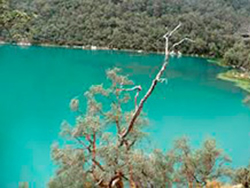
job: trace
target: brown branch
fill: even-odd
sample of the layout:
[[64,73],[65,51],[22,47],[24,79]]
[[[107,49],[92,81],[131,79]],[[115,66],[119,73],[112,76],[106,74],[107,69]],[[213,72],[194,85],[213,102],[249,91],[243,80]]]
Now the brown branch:
[[[105,171],[105,170],[101,164],[100,162],[99,162],[95,159],[90,159],[92,160],[92,164],[93,163],[98,167],[99,167],[100,170]],[[88,150],[91,154],[92,151],[89,147],[85,149],[88,149]],[[77,150],[84,150],[84,149],[80,148]]]
[[80,144],[84,146],[84,148],[88,150],[90,154],[91,152],[93,154],[92,161],[93,165],[99,167],[99,169],[103,170],[101,171],[105,171],[105,170],[100,163],[101,162],[99,162],[94,158],[96,157],[93,152],[95,151],[94,149],[94,145],[93,147],[93,151],[92,151],[90,147],[92,145],[88,146],[83,142],[83,141],[76,137],[75,138]]
[[120,125],[120,121],[118,113],[121,112],[121,104],[119,96],[120,96],[118,91],[117,93],[116,91],[116,97],[118,109],[118,112],[116,114],[115,121],[118,134],[119,135],[121,131]]
[[90,146],[88,146],[81,140],[77,137],[74,137],[81,145],[91,153],[91,151]]
[[134,181],[133,178],[134,180],[133,175],[133,167],[130,161],[129,154],[129,145],[127,141],[125,141],[126,151],[126,162],[128,167],[129,177],[129,183],[130,187],[133,187],[133,183]]
[[134,96],[135,107],[135,111],[138,107],[137,103],[137,99],[141,90],[142,90],[142,87],[140,85],[136,85],[138,86],[134,86],[133,88],[124,89],[126,88],[121,88],[118,90],[125,91],[132,91],[136,90],[137,91],[135,97]]
[[93,169],[95,169],[96,163],[94,162],[96,159],[96,134],[94,130],[93,136],[93,140],[92,153],[92,159],[93,163],[92,166],[93,164]]
[[149,89],[145,95],[141,100],[138,107],[135,111],[129,124],[128,128],[124,134],[122,136],[122,140],[130,133],[133,128],[134,124],[136,120],[140,114],[142,110],[144,104],[147,100],[150,95],[151,95],[155,88],[155,87],[160,79],[160,78],[165,70],[168,64],[168,54],[166,54],[166,58],[165,61],[162,66],[160,70],[153,81],[152,81],[151,85]]
[[102,166],[96,159],[92,159],[92,162],[96,164],[96,166],[98,166],[102,171],[106,171],[105,170]]
[[120,146],[124,144],[124,140],[132,130],[135,124],[136,119],[138,118],[140,114],[145,103],[154,90],[157,84],[161,79],[161,77],[166,69],[166,68],[169,63],[169,39],[173,34],[175,32],[181,27],[181,23],[179,23],[173,30],[167,33],[163,36],[165,39],[165,60],[161,68],[155,78],[152,82],[150,87],[144,96],[141,100],[139,104],[138,108],[136,108],[131,120],[126,131],[121,135],[121,139]]
[[115,119],[116,126],[118,134],[120,134],[121,130],[119,122],[118,116],[116,116]]
[[92,174],[92,175],[94,179],[96,182],[96,186],[103,188],[108,188],[109,187],[107,181],[106,183],[103,179],[99,179],[93,171]]
[[113,176],[109,182],[108,188],[109,186],[109,188],[116,187],[121,187],[122,188],[123,186],[122,178],[123,176],[122,172],[118,172],[114,175],[116,176]]
[[128,146],[128,150],[130,150],[132,146],[136,143],[137,139],[134,139]]

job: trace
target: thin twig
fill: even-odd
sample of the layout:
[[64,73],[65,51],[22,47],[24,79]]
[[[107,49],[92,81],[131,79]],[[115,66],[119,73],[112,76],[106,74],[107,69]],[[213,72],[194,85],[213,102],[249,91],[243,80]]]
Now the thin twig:
[[163,37],[166,38],[170,38],[173,34],[175,32],[180,28],[182,24],[181,25],[181,21],[172,31],[166,33]]
[[176,48],[174,47],[178,46],[184,42],[187,41],[194,43],[195,41],[190,39],[186,37],[187,38],[185,38],[178,42],[173,44],[173,45],[171,49]]
[[126,88],[121,88],[118,90],[125,91],[132,91],[136,90],[137,91],[135,97],[134,96],[135,107],[135,111],[138,107],[137,103],[137,99],[141,90],[142,90],[142,87],[140,85],[136,85],[138,86],[134,86],[133,88],[124,89]]

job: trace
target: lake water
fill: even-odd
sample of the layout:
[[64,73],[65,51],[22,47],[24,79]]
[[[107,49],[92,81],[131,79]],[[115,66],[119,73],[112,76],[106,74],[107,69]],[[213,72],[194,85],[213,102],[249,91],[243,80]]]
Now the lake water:
[[[105,70],[115,66],[123,68],[125,73],[131,75],[136,84],[141,84],[144,92],[149,85],[151,78],[160,66],[164,57],[156,54],[137,54],[121,52],[103,51],[89,51],[69,49],[33,47],[25,48],[5,45],[0,47],[0,152],[0,188],[18,188],[18,182],[29,181],[34,188],[43,188],[53,172],[52,162],[50,158],[50,144],[59,139],[58,135],[62,120],[69,120],[73,118],[73,114],[69,110],[68,104],[71,98],[81,95],[90,85],[102,83],[105,78]],[[145,109],[150,119],[150,126],[147,130],[150,134],[150,148],[157,148],[168,149],[174,140],[184,135],[189,136],[194,147],[198,146],[202,140],[210,136],[215,137],[219,145],[233,158],[233,166],[247,165],[250,158],[250,109],[241,102],[246,93],[235,87],[230,83],[216,79],[216,74],[224,70],[200,58],[183,57],[181,58],[172,58],[165,76],[169,79],[167,84],[159,84],[151,98],[147,102]]]

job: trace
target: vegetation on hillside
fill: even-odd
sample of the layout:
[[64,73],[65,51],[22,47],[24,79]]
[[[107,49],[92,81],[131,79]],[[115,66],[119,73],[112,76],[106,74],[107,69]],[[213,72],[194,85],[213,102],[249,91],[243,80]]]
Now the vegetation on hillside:
[[224,54],[224,56],[223,60],[225,64],[230,65],[234,68],[240,69],[243,71],[249,71],[250,69],[250,45],[246,44],[242,42],[243,43],[238,42],[240,43],[237,43]]
[[[38,15],[32,21],[18,29],[11,25],[0,29],[0,37],[6,40],[13,40],[12,35],[9,35],[6,28],[12,32],[17,32],[25,38],[34,43],[49,43],[61,45],[92,45],[104,47],[123,49],[135,49],[149,51],[163,51],[163,40],[162,36],[166,26],[182,22],[184,26],[174,38],[173,42],[178,41],[183,36],[187,34],[191,38],[195,39],[195,43],[191,44],[182,45],[181,48],[182,53],[203,55],[221,58],[227,52],[225,59],[231,64],[228,54],[236,44],[240,43],[242,32],[249,32],[250,10],[250,4],[248,0],[184,0],[180,1],[172,0],[81,0],[8,0],[13,10],[16,9],[21,10],[27,13]],[[240,63],[249,66],[245,61]]]
[[[4,39],[5,38],[17,41],[22,40],[23,38],[27,39],[28,37],[28,33],[30,33],[30,30],[27,25],[28,23],[31,19],[31,15],[26,14],[28,13],[11,8],[10,3],[8,0],[0,0],[0,33],[5,35]],[[0,34],[0,40],[2,36]]]

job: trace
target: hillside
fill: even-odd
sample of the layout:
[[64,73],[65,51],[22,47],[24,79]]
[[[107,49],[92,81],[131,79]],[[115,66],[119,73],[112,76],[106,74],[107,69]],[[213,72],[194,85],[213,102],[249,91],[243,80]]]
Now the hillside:
[[[60,0],[11,0],[11,7],[35,15],[31,21],[18,29],[20,33],[34,43],[50,43],[62,45],[92,45],[112,48],[125,49],[132,49],[148,51],[162,51],[164,41],[162,37],[166,30],[166,26],[172,28],[182,21],[183,27],[172,41],[177,41],[186,36],[195,40],[195,43],[183,45],[181,51],[187,54],[194,54],[210,56],[220,58],[231,48],[236,44],[241,43],[242,39],[241,34],[248,31],[250,16],[250,2],[247,0],[94,0],[72,0],[68,1]],[[9,40],[13,40],[13,37],[5,30],[1,28],[0,37]],[[243,66],[247,67],[250,61]]]

